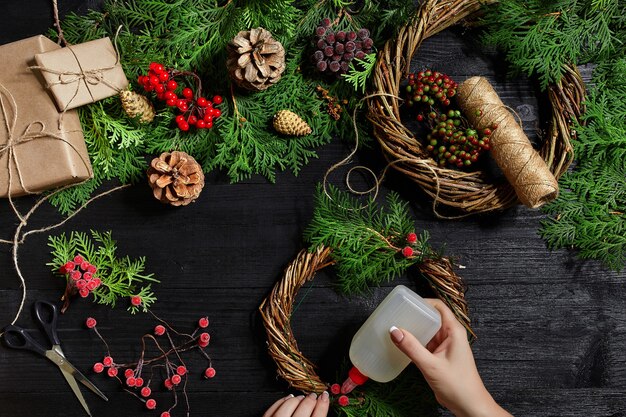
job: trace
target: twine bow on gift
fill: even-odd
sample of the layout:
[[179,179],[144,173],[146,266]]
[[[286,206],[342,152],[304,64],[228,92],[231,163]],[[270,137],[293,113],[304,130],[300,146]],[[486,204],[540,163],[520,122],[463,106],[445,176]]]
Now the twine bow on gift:
[[72,97],[65,105],[61,112],[61,116],[59,119],[59,130],[61,127],[64,115],[71,107],[72,102],[77,98],[81,85],[85,86],[87,91],[91,98],[91,102],[95,102],[96,100],[90,87],[103,84],[118,93],[125,89],[116,85],[105,77],[105,73],[117,67],[120,61],[120,55],[117,41],[122,26],[119,26],[116,32],[114,40],[115,56],[115,62],[111,65],[106,67],[91,69],[84,69],[78,56],[71,45],[66,43],[65,50],[69,50],[73,56],[79,68],[79,71],[63,70],[58,70],[42,66],[30,66],[29,69],[37,69],[43,72],[58,76],[56,81],[46,83],[48,89],[58,85],[66,85],[75,84],[75,88]]
[[[21,145],[37,139],[48,139],[61,141],[69,146],[80,158],[88,172],[90,172],[90,166],[77,148],[70,142],[63,137],[62,134],[71,132],[61,132],[55,133],[47,130],[43,121],[33,121],[29,123],[21,134],[16,134],[16,130],[18,115],[17,104],[12,94],[5,86],[0,83],[0,108],[3,121],[2,126],[6,133],[7,137],[7,142],[0,146],[0,158],[7,154],[8,189],[6,194],[11,202],[11,191],[13,179],[13,171],[11,165],[13,162],[21,188],[27,193],[31,194],[34,192],[29,190],[24,183],[22,173],[20,169],[19,160],[16,156],[15,152],[15,148]],[[20,220],[22,220],[22,216],[15,210]]]

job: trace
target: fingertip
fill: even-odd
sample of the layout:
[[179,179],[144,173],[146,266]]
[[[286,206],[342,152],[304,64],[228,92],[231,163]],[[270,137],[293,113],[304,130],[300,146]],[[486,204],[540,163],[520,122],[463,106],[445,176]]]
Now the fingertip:
[[395,326],[391,326],[389,330],[390,336],[393,342],[397,344],[401,343],[404,338],[404,333],[399,328]]
[[318,397],[318,401],[321,402],[328,403],[329,401],[329,393],[326,391],[325,391]]

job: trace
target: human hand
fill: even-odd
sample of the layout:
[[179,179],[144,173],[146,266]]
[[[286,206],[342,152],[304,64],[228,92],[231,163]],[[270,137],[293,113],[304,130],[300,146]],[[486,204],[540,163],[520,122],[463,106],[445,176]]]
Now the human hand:
[[317,396],[314,392],[305,397],[304,395],[296,397],[292,395],[282,398],[275,402],[263,415],[263,417],[326,417],[329,409],[329,395],[326,391]]
[[484,416],[497,417],[512,416],[495,402],[485,387],[476,367],[465,329],[452,312],[440,299],[427,299],[427,301],[440,312],[442,323],[440,330],[425,347],[409,332],[394,327],[390,328],[390,336],[395,345],[412,360],[422,372],[427,382],[434,392],[438,402],[451,411],[458,417],[475,417]]

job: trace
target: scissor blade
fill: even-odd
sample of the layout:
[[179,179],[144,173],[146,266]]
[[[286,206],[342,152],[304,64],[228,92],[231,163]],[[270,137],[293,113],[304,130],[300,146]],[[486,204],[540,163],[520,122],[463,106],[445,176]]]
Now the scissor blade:
[[104,400],[108,402],[108,398],[89,380],[77,369],[66,359],[64,354],[59,345],[55,345],[52,350],[55,354],[59,356],[62,360],[53,360],[59,367],[63,371],[64,375],[68,374],[74,379],[80,382]]
[[89,416],[91,417],[91,414],[87,404],[82,394],[74,377],[71,372],[69,372],[60,365],[59,367],[63,375],[81,404]]

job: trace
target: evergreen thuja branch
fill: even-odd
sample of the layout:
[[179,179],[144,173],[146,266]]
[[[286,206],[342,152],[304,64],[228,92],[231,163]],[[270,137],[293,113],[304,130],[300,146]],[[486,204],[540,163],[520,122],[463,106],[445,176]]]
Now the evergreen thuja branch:
[[543,222],[540,232],[550,248],[574,248],[582,259],[595,259],[603,262],[608,268],[621,271],[626,265],[626,170],[626,60],[623,47],[614,59],[600,63],[596,69],[586,105],[585,124],[576,127],[578,139],[574,144],[577,161],[575,169],[565,174],[560,181],[561,192],[559,198],[543,209],[553,216]]
[[409,267],[434,254],[427,244],[428,234],[418,237],[414,232],[414,224],[409,215],[407,203],[402,201],[394,193],[390,193],[386,205],[380,206],[370,199],[363,207],[358,200],[332,186],[327,187],[328,195],[320,184],[316,192],[313,218],[304,233],[305,240],[312,244],[312,249],[321,245],[332,248],[332,255],[335,260],[341,290],[346,293],[360,293],[366,291],[370,285],[380,285],[383,281],[388,281],[401,274]]
[[71,232],[68,237],[64,234],[49,237],[48,244],[51,249],[52,261],[47,264],[55,275],[61,276],[66,279],[66,289],[63,299],[65,303],[63,310],[68,308],[71,297],[77,294],[84,298],[93,295],[94,302],[114,307],[120,298],[125,298],[130,304],[128,310],[134,314],[142,308],[144,312],[157,300],[151,288],[151,284],[160,282],[151,274],[145,274],[145,258],[133,259],[127,257],[117,257],[117,243],[112,239],[111,232],[103,232],[91,231],[90,234],[79,232]]
[[350,64],[348,73],[342,75],[345,81],[352,85],[355,90],[363,94],[365,91],[368,80],[375,67],[376,61],[376,53],[369,53],[363,60],[359,59],[354,59]]

